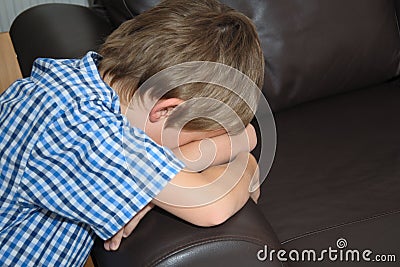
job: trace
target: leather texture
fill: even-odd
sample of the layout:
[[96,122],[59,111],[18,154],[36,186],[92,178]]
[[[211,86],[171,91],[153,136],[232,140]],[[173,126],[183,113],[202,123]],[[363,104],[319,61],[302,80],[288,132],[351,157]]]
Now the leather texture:
[[[393,225],[400,225],[400,216],[391,216],[392,220],[384,224],[385,217],[378,217],[387,214],[400,212],[400,91],[400,82],[396,80],[379,86],[352,92],[304,104],[275,115],[279,141],[275,161],[267,179],[262,186],[262,193],[259,203],[260,209],[269,220],[281,242],[288,245],[292,242],[304,246],[313,244],[308,241],[314,235],[316,240],[325,238],[317,232],[331,231],[332,227],[342,231],[336,238],[343,236],[353,236],[351,243],[373,248],[375,240],[384,240],[388,249],[397,249],[400,237],[398,229]],[[357,236],[351,232],[358,225],[362,226],[361,220],[375,220],[375,227]],[[349,231],[340,225],[352,224],[356,222]],[[336,241],[329,239],[331,243]]]
[[88,50],[97,50],[98,47],[111,32],[112,28],[106,21],[86,7],[76,5],[64,4],[45,4],[28,9],[18,16],[13,22],[10,30],[10,34],[18,59],[22,74],[25,78],[30,75],[31,70],[34,59],[39,57],[62,58],[78,58],[84,56]]
[[[244,13],[254,21],[260,38],[266,62],[264,92],[273,110],[278,111],[311,100],[369,86],[383,82],[399,74],[400,52],[400,41],[397,17],[395,11],[395,4],[393,0],[352,0],[345,3],[338,1],[300,0],[251,0],[247,1],[239,0],[220,0],[224,3]],[[112,7],[114,20],[123,21],[130,18],[124,15],[128,12],[133,15],[141,13],[157,4],[159,0],[103,0],[104,4]],[[114,7],[119,1],[123,7],[120,12],[115,12]]]
[[249,201],[238,213],[220,227],[203,228],[194,226],[158,209],[153,210],[144,217],[132,235],[123,241],[119,250],[114,252],[108,252],[103,249],[103,240],[97,239],[91,256],[96,260],[96,266],[100,267],[117,266],[187,266],[200,267],[212,264],[212,266],[284,266],[279,261],[265,262],[257,260],[257,252],[266,245],[275,249],[280,248],[280,243],[269,224],[253,202]]
[[[94,1],[94,5],[95,7],[103,9],[104,13],[106,13],[108,21],[109,20],[110,21],[113,28],[117,28],[119,25],[125,21],[130,19],[137,15],[137,13],[131,8],[127,6],[127,2],[122,0],[113,1],[105,0],[96,0]],[[105,15],[101,11],[101,15]]]
[[308,262],[290,262],[290,267],[314,267],[325,266],[340,267],[344,266],[359,267],[371,266],[376,267],[394,267],[399,266],[399,262],[400,249],[398,240],[400,236],[400,228],[398,227],[400,220],[400,212],[394,212],[366,219],[361,219],[357,221],[350,222],[304,235],[298,238],[283,243],[286,252],[293,249],[304,250],[312,248],[319,252],[330,247],[333,249],[340,250],[336,243],[339,238],[344,238],[348,245],[341,251],[347,251],[345,249],[358,250],[361,259],[363,250],[369,249],[373,252],[369,259],[374,260],[375,255],[379,254],[390,255],[396,255],[396,262],[371,262],[359,261],[347,262],[338,260],[334,261],[329,261],[327,255],[325,255],[324,261],[316,262],[306,261]]

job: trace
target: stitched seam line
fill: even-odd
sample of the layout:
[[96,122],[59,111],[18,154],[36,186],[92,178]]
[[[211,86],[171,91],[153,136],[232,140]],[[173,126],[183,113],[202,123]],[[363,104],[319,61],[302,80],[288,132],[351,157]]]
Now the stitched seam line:
[[299,236],[294,237],[281,242],[282,245],[293,241],[299,239],[313,235],[324,232],[329,231],[333,229],[341,228],[341,227],[355,224],[369,221],[384,217],[391,215],[400,213],[400,211],[391,211],[393,212],[389,212],[373,216],[366,218],[340,224],[323,228],[313,231],[308,232]]
[[159,263],[168,258],[176,254],[191,248],[202,245],[220,241],[241,241],[255,243],[263,246],[266,244],[263,240],[252,237],[246,236],[241,236],[240,240],[237,236],[226,235],[228,236],[221,236],[211,239],[210,238],[204,239],[200,239],[200,240],[182,245],[170,250],[157,259],[151,262],[148,266],[155,266]]

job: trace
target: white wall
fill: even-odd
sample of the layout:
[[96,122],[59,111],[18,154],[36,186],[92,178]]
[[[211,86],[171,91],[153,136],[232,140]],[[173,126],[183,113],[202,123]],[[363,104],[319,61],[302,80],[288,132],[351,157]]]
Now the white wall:
[[35,6],[40,4],[51,3],[67,3],[88,6],[89,0],[0,0],[0,32],[9,31],[10,26],[15,17],[23,11],[30,7]]

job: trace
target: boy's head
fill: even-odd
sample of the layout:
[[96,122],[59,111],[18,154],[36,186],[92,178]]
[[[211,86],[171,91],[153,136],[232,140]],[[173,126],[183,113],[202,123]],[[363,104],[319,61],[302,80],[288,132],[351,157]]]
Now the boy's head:
[[[260,88],[262,87],[264,71],[264,60],[255,27],[251,20],[241,13],[214,0],[165,0],[153,8],[124,23],[107,38],[99,53],[104,57],[98,68],[103,76],[108,76],[110,85],[117,90],[122,104],[128,104],[136,91],[148,78],[162,70],[180,63],[195,61],[208,61],[222,63],[232,67],[244,73]],[[164,95],[161,100],[175,99],[174,104],[165,109],[169,110],[180,102],[200,97],[212,98],[222,102],[233,109],[243,125],[247,125],[254,115],[250,107],[233,92],[223,87],[211,84],[201,83],[192,83],[176,87]],[[221,129],[221,125],[233,123],[229,129],[235,129],[237,121],[228,113],[222,111],[215,114],[212,119],[202,117],[193,119],[184,125],[183,130],[198,131],[213,131]],[[196,110],[196,102],[192,102],[190,106],[182,107],[179,113],[179,107],[169,115],[166,126],[181,127],[180,122],[186,121],[192,110]],[[259,95],[255,93],[251,96],[253,102],[257,100]],[[248,90],[247,87],[239,90]]]

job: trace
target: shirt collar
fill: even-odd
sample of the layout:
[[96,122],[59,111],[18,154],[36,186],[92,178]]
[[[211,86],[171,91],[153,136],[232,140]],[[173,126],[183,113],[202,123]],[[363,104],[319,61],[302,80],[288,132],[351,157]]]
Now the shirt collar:
[[93,51],[89,51],[79,62],[79,63],[78,67],[82,70],[86,71],[86,72],[91,74],[92,81],[94,81],[100,85],[102,86],[100,87],[106,88],[108,93],[111,93],[112,104],[115,111],[120,112],[120,103],[119,98],[116,92],[105,82],[104,81],[100,75],[98,68],[98,66],[101,61],[103,57],[99,54]]
[[[79,92],[80,90],[82,95],[87,95],[89,99],[98,99],[104,102],[111,109],[116,113],[120,113],[120,102],[117,93],[106,83],[105,83],[101,77],[97,67],[102,59],[102,56],[95,52],[89,51],[85,56],[80,59],[61,59],[39,58],[34,62],[30,79],[35,82],[38,82],[43,85],[43,79],[45,80],[47,76],[55,77],[59,76],[63,78],[62,81],[65,86],[65,83],[75,87]],[[79,74],[72,80],[66,80],[65,77],[72,77],[64,74],[69,72],[73,72]],[[77,86],[77,84],[84,84],[85,86]],[[57,82],[61,79],[52,79]],[[56,84],[52,84],[52,86],[57,86]]]

